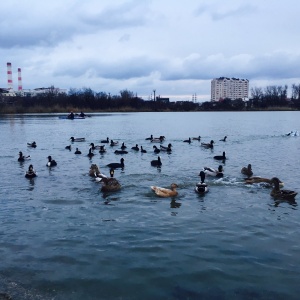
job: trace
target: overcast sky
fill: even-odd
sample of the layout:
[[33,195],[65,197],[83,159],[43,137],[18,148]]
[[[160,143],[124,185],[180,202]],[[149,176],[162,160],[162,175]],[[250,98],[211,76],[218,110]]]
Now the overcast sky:
[[269,85],[288,85],[290,93],[292,83],[300,84],[300,17],[300,0],[184,0],[50,0],[0,0],[0,87],[7,87],[6,62],[12,62],[14,88],[17,89],[17,69],[22,68],[22,80],[24,89],[53,86],[66,89],[87,87],[99,92],[119,94],[120,90],[127,89],[148,100],[156,89],[156,96],[170,97],[171,101],[179,100],[192,100],[192,95],[197,94],[197,101],[210,101],[210,89],[211,79],[223,76],[249,79],[251,87],[265,87]]

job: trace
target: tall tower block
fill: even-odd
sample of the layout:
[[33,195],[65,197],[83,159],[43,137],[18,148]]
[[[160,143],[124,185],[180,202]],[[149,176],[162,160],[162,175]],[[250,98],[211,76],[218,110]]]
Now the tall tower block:
[[12,75],[12,67],[10,62],[8,62],[7,65],[7,75],[8,85],[8,89],[9,89],[13,90],[13,86]]
[[21,68],[18,68],[18,91],[22,91],[22,79],[21,72]]

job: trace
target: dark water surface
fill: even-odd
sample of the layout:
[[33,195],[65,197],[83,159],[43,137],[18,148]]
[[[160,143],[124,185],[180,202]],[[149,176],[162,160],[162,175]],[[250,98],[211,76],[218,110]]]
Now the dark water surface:
[[[14,299],[243,299],[299,299],[300,257],[300,215],[297,203],[275,202],[270,196],[270,189],[259,185],[248,186],[243,183],[242,167],[251,162],[255,175],[271,178],[277,175],[285,184],[285,188],[300,192],[300,137],[287,137],[284,133],[300,129],[300,112],[271,112],[229,113],[152,113],[96,114],[84,120],[64,120],[55,115],[0,116],[1,145],[0,162],[0,251],[1,257],[0,280],[0,293],[6,293]],[[113,154],[116,148],[106,147],[108,152],[101,156],[96,150],[92,160],[87,157],[90,142],[97,144],[106,137],[127,144],[129,154],[125,154],[125,170],[115,170],[115,176],[123,186],[120,192],[103,195],[98,184],[87,173],[92,162],[100,167],[102,173],[109,174],[106,164],[119,161],[122,156]],[[199,180],[198,173],[204,166],[217,167],[219,163],[213,159],[213,155],[220,155],[224,150],[228,159],[224,165],[225,177],[219,180],[207,178],[210,190],[204,197],[194,193],[194,186]],[[150,161],[156,158],[150,142],[145,140],[150,134],[167,136],[164,145],[173,144],[172,154],[161,153],[162,169],[151,167]],[[178,195],[174,200],[157,198],[150,189],[151,185],[167,187],[173,182],[179,184]],[[200,135],[203,142],[215,141],[214,150],[204,149],[197,140],[188,145],[182,140]],[[31,162],[39,176],[30,181],[23,176]],[[50,169],[46,165],[48,155],[52,155],[59,165]],[[21,164],[17,160],[19,150],[32,159]],[[141,145],[149,152],[143,154],[130,149],[136,144]],[[69,143],[70,136],[86,138],[82,143]],[[27,147],[27,142],[37,141],[37,149]],[[81,157],[74,154],[76,146],[82,151]],[[65,149],[68,144],[72,144],[72,152]],[[220,141],[226,134],[228,138],[225,143]]]

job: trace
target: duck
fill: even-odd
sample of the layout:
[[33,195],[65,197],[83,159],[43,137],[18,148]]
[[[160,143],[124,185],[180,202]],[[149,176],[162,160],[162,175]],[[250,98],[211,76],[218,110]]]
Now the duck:
[[95,145],[94,143],[90,143],[90,145],[92,149],[93,150],[100,149],[101,146],[99,145]]
[[99,153],[102,154],[106,152],[105,146],[103,145],[101,145],[100,148]]
[[213,144],[214,146],[214,141],[212,140],[211,139],[210,143],[201,143],[201,146],[207,148],[213,148],[214,147]]
[[164,141],[165,140],[165,136],[161,136],[159,137],[153,138],[152,137],[151,142],[160,142],[160,143]]
[[125,142],[123,142],[120,148],[123,150],[124,150],[128,147],[123,143]]
[[189,137],[188,139],[183,141],[184,142],[189,143],[190,145],[191,141],[191,138]]
[[114,153],[117,154],[128,154],[128,151],[124,150],[115,150]]
[[164,187],[152,186],[150,187],[155,193],[157,196],[165,198],[170,197],[174,197],[178,195],[176,188],[178,188],[178,185],[174,183],[171,184],[171,189],[163,188]]
[[204,168],[203,172],[204,170],[205,175],[209,175],[214,177],[221,178],[224,176],[223,171],[223,166],[221,165],[220,164],[217,170],[209,167],[204,167]]
[[274,187],[271,192],[270,194],[273,198],[277,199],[286,200],[294,200],[296,195],[297,195],[297,192],[289,190],[280,190],[280,182],[278,178],[277,177],[273,177],[271,180],[271,181],[274,185]]
[[152,140],[153,139],[153,135],[151,133],[150,137],[144,139],[147,140]]
[[38,147],[37,146],[36,142],[34,141],[30,143],[27,143],[27,146],[34,148]]
[[160,145],[160,150],[162,151],[171,152],[172,151],[171,146],[172,148],[172,144],[170,142],[166,148],[166,146]]
[[203,181],[205,181],[205,172],[203,171],[202,170],[199,174],[199,175],[201,179],[201,181],[200,182],[196,184],[195,191],[196,192],[200,194],[203,194],[208,192],[209,190],[207,184]]
[[200,141],[201,140],[201,136],[197,136],[199,137],[193,137],[192,140],[196,140]]
[[158,149],[156,145],[153,146],[154,152],[155,153],[160,153],[160,149]]
[[92,149],[90,146],[89,151],[87,155],[87,156],[91,158],[92,157],[94,156],[94,152],[93,154]]
[[89,172],[89,176],[94,177],[99,177],[101,173],[99,168],[97,164],[91,164]]
[[100,176],[101,180],[100,182],[103,184],[101,188],[101,191],[104,192],[115,192],[120,190],[121,189],[121,185],[118,181],[118,180],[113,177],[114,175],[114,170],[112,167],[110,170],[110,178],[108,178],[105,176]]
[[71,142],[84,142],[85,140],[85,138],[76,138],[72,137],[70,138]]
[[77,155],[77,154],[81,154],[81,152],[77,147],[76,150],[74,153]]
[[23,161],[31,159],[30,155],[26,156],[25,157],[21,151],[19,153],[18,161],[21,162],[25,162]]
[[148,152],[144,149],[143,148],[141,145],[141,153],[146,153]]
[[71,145],[69,145],[64,148],[70,151],[71,151]]
[[249,163],[247,167],[243,167],[241,170],[241,173],[249,177],[251,177],[253,174],[251,163],[250,165]]
[[151,166],[160,167],[162,165],[160,156],[158,156],[157,160],[152,160],[151,162]]
[[218,140],[221,141],[225,142],[227,138],[227,136],[223,137],[225,138]]
[[57,165],[57,162],[54,160],[53,160],[51,156],[46,157],[48,158],[48,163],[46,164],[48,167],[52,167]]
[[109,167],[115,169],[119,168],[123,169],[125,167],[124,162],[124,158],[121,158],[120,161],[120,163],[111,163],[107,165]]
[[112,139],[110,142],[110,146],[114,146],[118,145],[118,141],[116,142],[115,143]]
[[136,145],[131,148],[132,150],[139,151],[139,148],[137,143]]
[[222,155],[218,155],[214,156],[214,159],[218,160],[222,160],[225,161],[226,160],[225,151],[224,151]]
[[101,140],[101,143],[109,143],[109,139],[108,136],[105,140]]
[[28,178],[33,178],[37,176],[36,172],[33,168],[33,166],[34,165],[30,164],[28,169],[25,174],[25,177]]
[[[261,183],[265,183],[269,185],[272,185],[273,184],[271,179],[258,176],[252,176],[254,177],[245,178],[245,184],[250,184]],[[279,180],[279,186],[282,187],[284,186],[284,183],[283,182]]]

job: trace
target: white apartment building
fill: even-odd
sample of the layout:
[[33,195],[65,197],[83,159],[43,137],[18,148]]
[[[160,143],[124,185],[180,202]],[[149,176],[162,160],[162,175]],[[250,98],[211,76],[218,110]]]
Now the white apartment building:
[[223,77],[219,77],[221,78],[216,78],[211,81],[211,101],[218,101],[221,99],[229,98],[229,99],[233,100],[237,99],[241,99],[245,100],[249,95],[249,80],[247,79],[231,78]]

